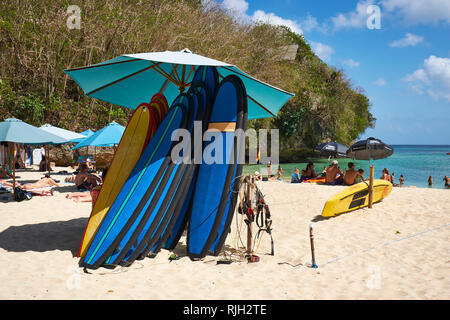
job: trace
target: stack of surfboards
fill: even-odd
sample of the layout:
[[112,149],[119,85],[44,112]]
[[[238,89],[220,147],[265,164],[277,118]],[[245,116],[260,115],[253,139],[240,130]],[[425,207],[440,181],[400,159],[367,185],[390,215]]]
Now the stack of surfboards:
[[[245,86],[238,76],[230,75],[220,82],[216,67],[198,67],[188,92],[180,94],[172,103],[170,109],[162,94],[155,95],[149,104],[143,103],[136,109],[127,126],[90,217],[80,249],[80,266],[95,269],[101,266],[112,267],[131,264],[136,260],[159,252],[161,248],[174,249],[183,233],[187,228],[187,253],[192,259],[204,257],[208,253],[217,255],[223,246],[230,227],[236,203],[236,177],[241,176],[242,166],[237,161],[243,140],[239,140],[234,136],[237,129],[246,130],[247,118],[247,104]],[[212,150],[214,161],[204,161],[203,153]],[[214,137],[206,143],[199,143],[204,135]],[[216,144],[218,138],[223,144]]]

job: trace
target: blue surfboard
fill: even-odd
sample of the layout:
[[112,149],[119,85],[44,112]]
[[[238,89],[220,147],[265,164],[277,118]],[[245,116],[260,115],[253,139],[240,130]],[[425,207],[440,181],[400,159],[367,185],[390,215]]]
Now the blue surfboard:
[[[214,129],[218,137],[209,143],[205,143],[204,154],[210,149],[212,156],[221,155],[221,158],[216,157],[214,163],[207,163],[204,155],[204,160],[199,168],[188,227],[187,242],[187,248],[188,254],[192,259],[203,258],[211,248],[215,252],[220,251],[229,228],[235,208],[237,194],[234,190],[236,177],[241,174],[242,166],[237,163],[239,146],[235,133],[237,129],[245,130],[247,121],[246,116],[247,110],[245,86],[239,77],[231,75],[222,80],[219,87],[212,107],[208,131]],[[218,144],[221,139],[223,145]],[[216,147],[212,147],[213,142]]]
[[[161,247],[171,250],[176,246],[184,231],[190,214],[190,209],[192,205],[192,201],[198,174],[199,165],[196,165],[194,175],[185,200],[184,202],[179,204],[179,207],[174,211],[179,211],[176,221],[173,217],[166,231],[162,236],[158,244],[150,251],[153,253],[157,253]],[[216,67],[208,67],[202,66],[197,69],[192,81],[192,84],[189,91],[200,92],[206,102],[205,112],[202,119],[202,135],[207,128],[209,121],[213,100],[217,92],[219,84],[219,77]]]
[[102,222],[91,244],[85,257],[80,260],[80,266],[95,269],[102,265],[109,256],[115,251],[120,252],[121,248],[119,244],[137,218],[141,208],[147,206],[146,202],[141,201],[144,196],[150,189],[154,195],[153,190],[159,190],[161,183],[167,183],[168,175],[167,169],[170,159],[170,151],[173,144],[171,140],[171,135],[174,130],[187,127],[187,118],[188,112],[185,105],[177,103],[172,106],[153,137],[147,146],[121,191]]

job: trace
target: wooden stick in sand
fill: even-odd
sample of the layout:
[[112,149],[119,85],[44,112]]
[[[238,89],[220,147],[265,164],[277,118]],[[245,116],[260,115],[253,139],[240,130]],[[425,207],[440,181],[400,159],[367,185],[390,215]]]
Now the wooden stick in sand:
[[372,208],[373,198],[373,191],[374,173],[374,166],[372,165],[370,165],[370,174],[369,185],[368,204],[368,208]]
[[311,223],[309,227],[310,239],[311,250],[312,258],[312,268],[318,268],[318,267],[315,261],[315,252],[314,245],[313,228],[313,223]]
[[[250,254],[252,253],[252,241],[253,237],[252,230],[252,221],[249,220],[249,222],[247,225],[247,253]],[[250,183],[250,176],[248,176],[246,177],[247,183],[247,191],[246,189],[247,195],[248,207],[251,208],[252,202],[252,195]]]

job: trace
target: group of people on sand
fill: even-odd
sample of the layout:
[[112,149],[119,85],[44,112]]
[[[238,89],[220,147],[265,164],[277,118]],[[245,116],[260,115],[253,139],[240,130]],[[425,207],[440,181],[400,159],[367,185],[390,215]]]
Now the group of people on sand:
[[[16,187],[26,191],[33,191],[37,194],[41,193],[42,189],[46,187],[60,187],[60,185],[54,180],[47,175],[45,177],[35,182],[22,184],[15,182],[15,186],[14,184],[0,179],[0,188],[4,188],[4,189]],[[52,188],[50,191],[53,192]]]
[[[92,201],[92,190],[98,190],[105,178],[108,168],[106,168],[100,176],[94,169],[90,161],[81,164],[78,171],[65,178],[65,182],[74,182],[78,192],[70,193],[66,195],[66,198],[71,199],[77,202],[88,202]],[[62,187],[58,183],[47,174],[46,174],[44,178],[32,183],[27,183],[21,184],[17,181],[13,187],[13,183],[2,179],[12,178],[11,174],[4,168],[0,167],[0,189],[11,190],[14,186],[25,191],[31,191],[35,194],[47,194],[48,190],[42,190],[47,187]],[[50,189],[50,192],[53,196],[53,189]]]
[[101,185],[105,178],[108,168],[103,171],[101,176],[91,169],[94,167],[91,167],[89,162],[80,165],[80,169],[77,174],[73,174],[65,179],[66,182],[74,182],[79,192],[68,194],[66,196],[67,199],[72,199],[76,202],[92,202],[92,194],[93,190],[99,189]]

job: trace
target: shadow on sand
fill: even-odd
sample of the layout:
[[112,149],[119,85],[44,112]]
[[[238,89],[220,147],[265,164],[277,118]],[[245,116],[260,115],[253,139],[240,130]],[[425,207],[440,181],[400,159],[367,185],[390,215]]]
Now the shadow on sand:
[[78,218],[66,221],[58,221],[17,226],[12,226],[0,233],[0,248],[10,252],[23,252],[30,251],[43,252],[57,250],[65,251],[66,250],[70,251],[74,257],[78,256],[78,252],[81,241],[88,218]]

